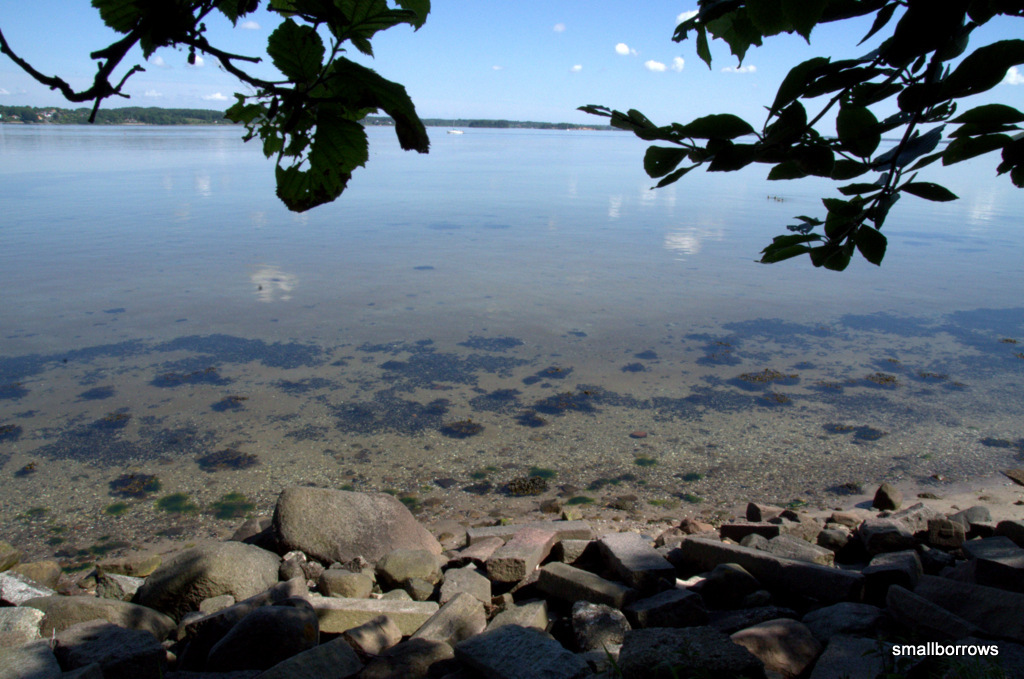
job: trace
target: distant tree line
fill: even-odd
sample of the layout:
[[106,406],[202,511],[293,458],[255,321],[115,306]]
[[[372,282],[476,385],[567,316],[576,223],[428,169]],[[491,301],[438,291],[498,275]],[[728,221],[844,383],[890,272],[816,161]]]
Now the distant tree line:
[[[95,123],[100,124],[117,125],[134,124],[157,125],[201,125],[218,124],[228,125],[235,124],[226,119],[223,111],[196,109],[168,109],[152,107],[126,107],[122,108],[101,109],[97,113]],[[92,110],[91,108],[66,109],[52,107],[0,106],[0,114],[3,122],[66,124],[87,124]]]
[[[586,125],[567,123],[555,123],[531,121],[516,121],[500,119],[458,119],[424,118],[423,123],[427,127],[467,128],[512,129],[571,130],[611,130],[618,129],[610,125]],[[394,124],[393,120],[386,116],[370,116],[362,121],[364,125],[375,126],[390,126]]]
[[[206,125],[211,124],[226,125],[234,123],[226,118],[223,111],[196,109],[169,109],[153,107],[125,107],[98,110],[95,122],[99,124],[118,125],[138,124],[151,125]],[[0,121],[36,124],[86,124],[92,112],[91,108],[66,109],[51,107],[0,106]],[[565,123],[479,119],[423,119],[424,124],[431,127],[464,128],[568,130],[589,129],[615,130],[611,125],[584,125]],[[388,116],[370,116],[363,121],[367,126],[394,126],[394,121]]]

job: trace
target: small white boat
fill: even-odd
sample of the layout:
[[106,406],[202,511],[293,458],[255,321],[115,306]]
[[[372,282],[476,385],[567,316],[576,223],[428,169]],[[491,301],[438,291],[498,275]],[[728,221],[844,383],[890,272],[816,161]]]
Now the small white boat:
[[449,134],[456,134],[460,135],[464,133],[462,130],[454,129],[450,129],[446,132]]

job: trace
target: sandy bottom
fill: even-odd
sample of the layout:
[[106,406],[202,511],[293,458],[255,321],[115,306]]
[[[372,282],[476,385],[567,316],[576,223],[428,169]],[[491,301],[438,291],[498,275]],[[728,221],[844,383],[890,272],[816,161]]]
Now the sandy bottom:
[[[226,536],[248,515],[270,513],[281,488],[296,484],[393,493],[428,522],[447,518],[469,523],[543,516],[540,505],[550,499],[604,525],[664,525],[689,515],[720,519],[736,516],[750,500],[823,511],[867,501],[881,480],[902,486],[910,502],[917,493],[937,494],[939,506],[987,504],[997,518],[1012,515],[1024,489],[997,475],[998,470],[1024,466],[1022,347],[996,324],[909,329],[761,321],[687,334],[670,327],[645,331],[648,344],[627,336],[595,337],[577,329],[543,341],[480,332],[460,338],[348,343],[268,342],[225,335],[188,336],[162,342],[133,340],[51,354],[0,356],[0,523],[3,537],[32,559],[56,557],[71,565],[158,543]],[[538,496],[510,494],[508,483],[534,476]]]

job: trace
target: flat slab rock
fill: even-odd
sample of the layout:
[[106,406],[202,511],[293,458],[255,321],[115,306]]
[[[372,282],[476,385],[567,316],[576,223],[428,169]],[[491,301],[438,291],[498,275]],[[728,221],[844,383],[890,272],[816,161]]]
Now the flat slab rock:
[[752,679],[765,679],[764,664],[745,648],[731,640],[729,636],[712,627],[702,626],[683,628],[649,628],[627,632],[617,663],[625,679],[668,679],[679,675],[678,667],[685,667],[690,674],[727,677],[740,676]]
[[455,648],[455,657],[476,676],[482,676],[491,679],[581,679],[592,674],[589,666],[582,658],[564,648],[559,642],[540,630],[512,625],[506,625],[478,635],[459,643]]

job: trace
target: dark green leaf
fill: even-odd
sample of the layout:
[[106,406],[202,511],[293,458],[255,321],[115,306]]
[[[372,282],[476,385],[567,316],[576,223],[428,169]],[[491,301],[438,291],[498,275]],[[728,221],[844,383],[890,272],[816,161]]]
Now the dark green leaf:
[[351,109],[368,111],[382,110],[394,120],[396,134],[403,149],[427,153],[429,149],[429,139],[424,126],[417,114],[415,108],[404,87],[382,77],[372,70],[343,58],[339,58],[333,64],[328,82],[331,96],[347,102]]
[[828,64],[830,60],[826,57],[815,57],[792,68],[784,79],[778,90],[770,112],[773,115],[792,102],[799,98],[820,70]]
[[899,83],[882,83],[864,83],[857,85],[852,88],[849,103],[854,106],[869,106],[879,102],[901,92],[903,88]]
[[662,177],[673,171],[687,156],[687,150],[677,147],[673,148],[652,146],[647,149],[644,160],[644,168],[650,178]]
[[887,238],[879,230],[863,225],[856,231],[856,246],[858,250],[865,259],[876,266],[880,265],[885,255],[887,246]]
[[282,22],[269,37],[267,51],[275,66],[289,79],[297,83],[310,83],[316,78],[321,69],[325,52],[323,43],[320,37],[312,27],[298,24],[290,18]]
[[818,23],[829,0],[782,0],[782,12],[791,24],[796,32],[809,42],[811,32]]
[[1024,166],[1018,166],[1013,168],[1010,172],[1011,180],[1016,187],[1020,188],[1024,188]]
[[827,145],[821,144],[803,146],[794,148],[792,154],[799,167],[809,174],[824,177],[831,177],[834,167],[835,160],[833,151]]
[[416,29],[420,28],[424,23],[431,9],[431,4],[430,0],[396,0],[397,4],[404,9],[409,11],[415,14],[417,18],[410,22]]
[[755,146],[748,144],[736,144],[728,143],[724,147],[716,151],[707,169],[711,172],[729,172],[738,170],[756,161],[758,151]]
[[855,178],[865,173],[871,169],[869,164],[843,159],[838,159],[834,164],[830,178],[839,181],[844,181]]
[[745,8],[741,7],[716,19],[706,22],[706,26],[713,36],[725,40],[729,45],[731,51],[741,63],[750,46],[762,46],[761,34],[750,19]]
[[901,193],[897,191],[887,194],[883,194],[875,205],[868,214],[868,218],[874,223],[876,230],[881,228],[891,208],[901,198]]
[[675,182],[687,173],[699,166],[695,165],[689,167],[681,168],[664,177],[654,188],[661,188]]
[[142,13],[136,0],[92,0],[92,6],[98,10],[102,19],[107,26],[120,33],[130,33],[141,19]]
[[697,37],[696,50],[698,55],[707,65],[710,69],[712,60],[709,47],[706,30],[704,26],[699,26],[697,32]]
[[784,32],[792,31],[794,27],[783,11],[782,0],[746,0],[746,7],[748,16],[761,35],[766,37]]
[[878,128],[878,120],[867,107],[845,107],[840,109],[837,118],[837,134],[844,148],[855,155],[866,158],[871,156],[877,148],[881,140],[881,134]]
[[754,130],[750,124],[737,116],[730,114],[713,114],[696,119],[679,129],[681,136],[689,138],[720,139],[731,139],[748,134],[753,134]]
[[916,113],[936,104],[945,98],[941,82],[910,85],[899,94],[897,100],[900,110],[904,112]]
[[764,143],[770,145],[788,146],[799,140],[805,133],[807,126],[807,116],[805,108],[799,101],[795,101],[783,109],[777,120],[767,128]]
[[999,41],[979,48],[966,57],[944,82],[944,91],[947,97],[956,98],[964,97],[986,91],[999,84],[1004,78],[1010,67],[1024,63],[1024,40],[1015,39]]
[[859,68],[847,68],[823,75],[808,85],[800,96],[807,98],[811,98],[854,87],[873,78],[882,72],[879,68],[857,67]]
[[577,110],[593,115],[596,115],[604,117],[612,117],[613,112],[607,107],[596,105],[579,106]]
[[217,0],[216,5],[217,9],[229,19],[234,25],[238,18],[254,11],[258,8],[259,0]]
[[1001,155],[1002,161],[996,170],[1000,174],[1010,171],[1015,167],[1024,165],[1024,137],[1018,137],[1004,147]]
[[766,247],[762,252],[763,254],[760,263],[775,263],[789,259],[809,252],[812,249],[806,245],[794,245],[783,247],[776,247],[774,245]]
[[1004,134],[995,134],[981,137],[966,137],[955,139],[951,142],[942,153],[943,165],[950,165],[1002,148],[1011,141],[1010,137]]
[[956,200],[958,197],[946,188],[934,183],[928,182],[916,182],[903,185],[900,190],[930,201],[945,202]]
[[920,169],[931,164],[943,156],[942,152],[938,152],[933,154],[928,155],[921,158],[915,163],[908,170],[912,171]]
[[782,180],[799,179],[808,176],[806,172],[794,161],[785,161],[772,168],[767,177],[768,180]]
[[898,145],[889,151],[875,158],[873,166],[877,168],[891,165],[895,157],[896,167],[904,167],[918,158],[933,151],[940,141],[944,126],[939,126],[922,135],[915,132],[911,139],[904,145]]
[[867,193],[872,193],[876,191],[881,190],[881,186],[875,183],[854,183],[837,188],[839,189],[837,190],[844,195],[859,195]]
[[857,202],[831,198],[823,198],[822,202],[828,211],[830,216],[851,217],[858,215],[861,211],[861,205]]
[[812,248],[809,253],[814,266],[836,271],[843,271],[848,265],[852,256],[852,252],[850,248],[845,246],[839,246],[832,244],[828,244]]
[[1012,125],[1017,123],[1024,122],[1024,113],[1013,107],[1002,104],[989,104],[976,107],[967,111],[951,121],[952,123],[988,125]]
[[989,135],[999,133],[1006,133],[1018,131],[1020,127],[1013,125],[979,124],[971,123],[967,123],[959,126],[954,132],[949,135],[952,139],[956,138]]
[[898,3],[892,2],[882,7],[878,12],[870,30],[858,44],[862,44],[873,36],[889,22],[898,6]]

